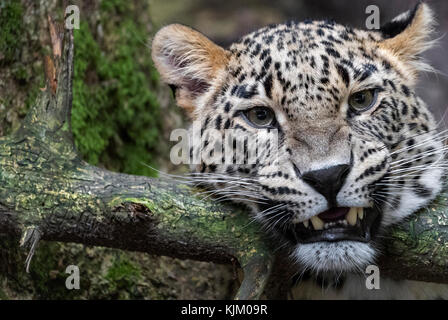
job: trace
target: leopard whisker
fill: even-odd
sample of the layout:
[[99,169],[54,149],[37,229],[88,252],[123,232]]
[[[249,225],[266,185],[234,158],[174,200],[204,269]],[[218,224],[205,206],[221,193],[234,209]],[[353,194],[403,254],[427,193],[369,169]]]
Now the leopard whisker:
[[[439,130],[436,128],[425,132],[419,133],[415,135],[408,137],[402,139],[396,142],[396,144],[400,144],[402,142],[419,137],[423,135],[432,133],[433,132]],[[386,148],[388,148],[388,145],[384,145],[383,147],[379,148],[379,151],[381,151]]]
[[423,146],[427,144],[434,144],[434,142],[441,142],[447,139],[448,139],[448,129],[447,129],[440,132],[433,136],[429,137],[418,143],[413,145],[402,148],[399,149],[390,153],[390,155],[392,155],[400,153],[417,148]]

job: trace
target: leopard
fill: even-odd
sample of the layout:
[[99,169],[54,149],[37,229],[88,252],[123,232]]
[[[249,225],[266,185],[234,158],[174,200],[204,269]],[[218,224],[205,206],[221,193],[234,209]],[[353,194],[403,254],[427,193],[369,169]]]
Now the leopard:
[[[359,299],[368,298],[399,299],[404,298],[417,299],[448,298],[448,285],[406,280],[381,279],[381,290],[367,290],[364,282],[366,266],[373,265],[381,254],[382,243],[390,227],[404,221],[419,209],[428,205],[442,190],[446,173],[447,130],[442,130],[426,104],[415,92],[419,74],[433,70],[421,54],[434,46],[435,14],[427,3],[419,2],[414,8],[400,14],[377,29],[366,30],[339,24],[332,20],[317,20],[291,21],[267,26],[245,35],[227,48],[223,48],[198,31],[180,24],[166,25],[152,38],[151,51],[153,61],[164,82],[172,88],[177,106],[183,109],[193,124],[190,130],[196,142],[189,145],[187,159],[198,158],[190,163],[191,176],[211,188],[213,196],[245,205],[254,221],[260,225],[274,246],[285,249],[291,264],[299,270],[293,297],[311,299]],[[234,155],[238,145],[242,151],[240,158]],[[234,133],[226,141],[227,132]]]

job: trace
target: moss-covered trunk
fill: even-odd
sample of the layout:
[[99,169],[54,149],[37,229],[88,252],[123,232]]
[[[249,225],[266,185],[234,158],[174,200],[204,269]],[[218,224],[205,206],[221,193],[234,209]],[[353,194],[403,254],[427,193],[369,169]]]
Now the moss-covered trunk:
[[[158,87],[157,74],[152,67],[149,52],[145,44],[153,29],[149,16],[151,10],[146,1],[131,2],[127,1],[93,0],[89,1],[70,1],[80,7],[81,28],[73,31],[77,47],[75,52],[74,95],[72,118],[75,142],[84,160],[115,171],[149,175],[155,174],[144,164],[149,164],[155,167],[166,164],[167,146],[158,141],[169,135],[170,128],[182,126],[182,119],[172,104],[169,90]],[[85,246],[71,243],[41,242],[33,260],[33,264],[29,274],[25,273],[24,263],[27,255],[9,235],[0,234],[0,299],[11,298],[144,298],[148,299],[205,298],[230,298],[236,285],[231,267],[181,260],[107,248]],[[50,52],[47,14],[62,19],[64,3],[54,0],[0,0],[0,136],[9,135],[20,127],[27,112],[44,86],[44,57]],[[81,272],[81,290],[68,291],[65,287],[65,268],[71,264],[79,265]]]
[[88,164],[79,157],[72,138],[71,121],[74,45],[73,35],[69,30],[59,35],[51,32],[55,27],[50,21],[52,57],[47,57],[46,86],[25,118],[19,130],[8,136],[0,139],[0,233],[20,236],[22,245],[31,249],[27,261],[27,270],[39,240],[72,242],[144,252],[152,254],[223,263],[237,262],[249,273],[238,294],[239,298],[259,298],[270,271],[271,255],[255,224],[248,225],[248,217],[240,209],[222,207],[211,200],[207,201],[198,199],[191,188],[178,183],[112,172]]

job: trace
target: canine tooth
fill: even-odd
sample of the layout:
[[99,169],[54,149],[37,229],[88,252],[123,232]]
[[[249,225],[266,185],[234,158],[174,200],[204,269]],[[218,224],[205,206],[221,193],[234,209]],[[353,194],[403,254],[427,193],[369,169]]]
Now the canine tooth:
[[324,226],[324,222],[318,217],[317,216],[313,216],[311,219],[311,222],[315,230],[322,230]]
[[357,212],[358,216],[359,219],[362,220],[364,216],[364,208],[360,207],[359,207]]
[[347,212],[346,219],[351,226],[352,226],[356,225],[357,217],[357,209],[356,207],[352,207],[348,213]]
[[309,227],[309,219],[305,221],[303,221],[304,226],[307,228]]

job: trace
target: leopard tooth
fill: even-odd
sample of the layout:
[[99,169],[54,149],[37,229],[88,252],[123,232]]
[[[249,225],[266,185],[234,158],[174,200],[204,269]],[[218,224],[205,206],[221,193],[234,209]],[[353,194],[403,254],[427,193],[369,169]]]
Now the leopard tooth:
[[361,220],[364,218],[364,209],[363,207],[359,207],[357,211],[358,218]]
[[309,226],[309,219],[304,221],[303,222],[304,225],[307,229]]
[[324,226],[324,222],[318,217],[317,216],[313,216],[312,218],[311,216],[311,222],[315,230],[322,230]]
[[351,226],[355,226],[357,221],[357,219],[358,211],[356,207],[351,207],[345,218]]

